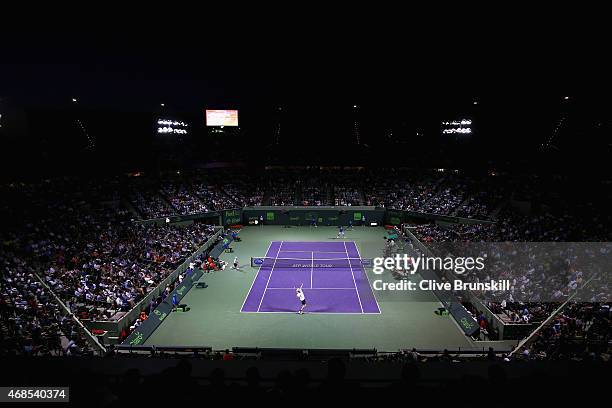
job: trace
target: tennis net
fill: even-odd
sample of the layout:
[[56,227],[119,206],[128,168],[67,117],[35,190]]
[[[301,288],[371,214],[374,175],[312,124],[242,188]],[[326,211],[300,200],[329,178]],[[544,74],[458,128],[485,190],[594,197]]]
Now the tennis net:
[[263,257],[251,257],[251,267],[258,267],[291,268],[348,268],[371,267],[373,262],[372,259],[352,258],[285,258]]

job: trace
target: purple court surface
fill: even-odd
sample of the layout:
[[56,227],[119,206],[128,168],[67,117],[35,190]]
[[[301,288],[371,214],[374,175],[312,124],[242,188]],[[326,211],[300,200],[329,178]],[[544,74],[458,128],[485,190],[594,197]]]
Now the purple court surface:
[[361,261],[358,249],[354,241],[330,242],[304,242],[272,241],[268,249],[265,260],[260,267],[242,307],[241,312],[250,313],[295,313],[300,307],[300,303],[296,296],[295,288],[302,285],[307,302],[306,313],[380,314],[380,310]]

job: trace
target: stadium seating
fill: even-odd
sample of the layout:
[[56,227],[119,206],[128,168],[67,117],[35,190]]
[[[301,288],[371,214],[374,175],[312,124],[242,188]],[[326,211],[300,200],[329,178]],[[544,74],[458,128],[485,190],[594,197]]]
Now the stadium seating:
[[[512,191],[516,183],[435,171],[394,171],[388,175],[375,172],[301,172],[274,170],[248,174],[239,170],[162,175],[158,178],[111,177],[102,180],[56,179],[33,183],[14,183],[1,186],[6,201],[1,210],[10,226],[2,232],[3,247],[0,258],[3,269],[0,292],[2,352],[39,355],[86,354],[91,349],[82,333],[70,318],[61,317],[60,308],[35,275],[34,270],[79,320],[108,319],[115,314],[128,311],[213,234],[212,226],[197,223],[180,228],[169,225],[145,225],[132,222],[134,217],[145,219],[212,211],[246,205],[335,205],[344,206],[364,204],[480,219],[494,219],[496,223],[481,223],[446,225],[428,224],[416,225],[415,234],[423,243],[562,241],[609,241],[609,217],[584,206],[556,208],[525,214],[509,205],[509,199],[555,201],[536,186],[541,180],[524,182],[537,193],[530,197],[528,188]],[[586,353],[584,346],[565,351],[565,338],[601,337],[602,320],[609,306],[593,292],[585,306],[574,305],[561,313],[522,354],[520,358],[540,358],[561,353]],[[539,323],[548,318],[558,303],[524,302],[492,296],[480,296],[489,309],[505,321]],[[563,301],[576,281],[575,274],[548,283],[550,292],[559,292],[559,302]],[[534,286],[543,286],[542,277],[531,277]],[[585,210],[593,215],[589,220],[579,217]],[[511,279],[523,279],[520,273]]]

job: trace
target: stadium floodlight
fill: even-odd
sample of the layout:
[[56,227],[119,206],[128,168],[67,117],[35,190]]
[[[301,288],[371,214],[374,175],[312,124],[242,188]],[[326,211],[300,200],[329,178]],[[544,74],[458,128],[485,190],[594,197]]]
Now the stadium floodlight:
[[181,129],[173,128],[169,126],[165,127],[158,127],[158,128],[157,132],[161,134],[171,133],[176,134],[187,134],[187,132],[185,129]]
[[443,132],[445,134],[469,134],[472,132],[470,128],[454,128],[452,129],[444,129]]
[[160,104],[161,107],[165,107],[165,104],[164,103],[160,103]]
[[175,134],[184,135],[188,134],[188,130],[189,124],[180,120],[159,118],[156,120],[157,126],[157,134]]
[[72,98],[72,102],[75,103],[77,102],[77,99],[76,98]]
[[467,135],[472,133],[472,128],[473,120],[464,118],[463,119],[448,121],[441,121],[442,129],[442,134],[463,134]]

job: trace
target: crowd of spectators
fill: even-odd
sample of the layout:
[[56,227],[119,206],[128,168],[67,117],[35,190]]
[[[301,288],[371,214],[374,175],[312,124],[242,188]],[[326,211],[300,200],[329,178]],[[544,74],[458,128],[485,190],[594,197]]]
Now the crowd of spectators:
[[241,180],[239,177],[231,181],[223,183],[222,187],[225,193],[238,205],[243,207],[246,206],[262,206],[265,192],[264,188],[261,184],[250,181],[248,177],[247,180]]
[[137,212],[137,218],[148,219],[159,218],[169,216],[176,215],[176,210],[170,205],[168,201],[161,197],[157,183],[153,180],[146,177],[140,173],[135,173],[127,177],[124,182],[124,189],[118,188],[124,192],[125,198]]
[[454,212],[463,201],[467,193],[467,184],[460,178],[453,175],[445,178],[431,198],[423,203],[418,210],[423,212],[444,215],[452,215]]
[[609,361],[611,334],[610,326],[612,314],[610,308],[612,303],[587,303],[577,302],[568,306],[559,313],[554,319],[535,335],[535,339],[519,350],[516,358],[530,360],[570,360]]
[[[84,319],[106,320],[112,318],[115,313],[128,311],[151,290],[153,289],[186,258],[209,239],[213,232],[213,226],[195,223],[184,227],[165,226],[125,225],[98,230],[96,239],[86,243],[81,247],[63,249],[60,256],[53,257],[45,274],[45,278],[50,287]],[[55,250],[53,242],[37,247],[37,252],[41,253],[50,249]]]
[[[520,294],[515,293],[515,299],[507,298],[507,302],[512,303],[516,300],[542,300],[535,297],[536,295],[556,300],[564,298],[584,280],[585,264],[593,268],[597,266],[591,261],[594,256],[602,260],[609,255],[609,249],[605,246],[590,248],[589,246],[563,245],[560,240],[548,241],[545,237],[560,237],[564,234],[555,234],[552,229],[537,237],[524,225],[514,225],[512,229],[508,229],[502,224],[465,224],[453,226],[443,226],[432,224],[420,225],[412,230],[417,237],[437,253],[451,253],[457,256],[473,255],[480,251],[488,253],[488,264],[485,270],[489,275],[474,276],[479,279],[510,279],[517,290],[523,290]],[[512,245],[497,243],[510,241],[508,237],[512,239]],[[588,252],[596,250],[596,254]]]
[[330,185],[326,177],[305,177],[297,183],[298,194],[301,193],[301,203],[305,206],[311,206],[332,205],[329,196]]
[[210,208],[215,211],[226,209],[234,208],[237,206],[236,202],[208,181],[194,181],[192,184],[192,188],[196,196]]
[[574,215],[567,213],[550,212],[546,211],[524,215],[506,205],[499,213],[494,223],[478,223],[449,225],[427,224],[419,225],[415,231],[424,242],[443,242],[447,241],[464,242],[587,242],[609,241],[610,233],[606,226],[610,220],[610,216],[599,212],[583,210],[591,216],[586,218],[580,214]]
[[419,172],[412,174],[404,172],[396,173],[392,172],[385,177],[385,174],[367,174],[363,182],[366,200],[366,204],[370,205],[403,210],[414,211],[420,211],[422,206],[435,196],[439,185],[443,178],[437,173],[423,173]]
[[175,215],[188,215],[232,208],[249,203],[260,206],[263,196],[262,188],[257,185],[250,189],[251,185],[243,182],[238,178],[236,184],[223,184],[222,173],[215,177],[196,172],[182,175],[178,173],[163,176],[154,182],[151,180],[128,183],[127,198],[134,208],[138,211],[141,218],[146,219],[160,218]]
[[263,204],[274,206],[289,206],[296,205],[297,201],[297,179],[292,175],[281,175],[283,174],[277,176],[274,180],[266,180],[267,202]]
[[34,270],[29,264],[14,253],[12,243],[4,242],[0,258],[0,357],[11,355],[44,356],[77,355],[89,354],[91,350],[83,332],[72,317],[68,316],[37,277]]
[[1,249],[0,298],[1,319],[0,336],[4,351],[43,354],[81,354],[89,351],[82,328],[78,328],[72,315],[83,321],[87,319],[107,320],[129,310],[182,262],[211,237],[214,232],[214,226],[197,223],[181,227],[169,225],[145,225],[132,222],[133,214],[121,206],[118,194],[111,194],[104,198],[100,195],[103,188],[85,183],[79,186],[61,179],[34,188],[25,184],[11,189],[11,201],[29,204],[10,208],[19,222],[11,223],[0,234]]
[[197,268],[201,269],[206,273],[225,269],[226,263],[222,260],[210,257],[206,251],[191,261],[187,269],[178,274],[177,278],[169,283],[161,290],[157,296],[153,296],[144,310],[142,310],[137,318],[122,330],[119,337],[119,341],[122,342],[137,328],[141,325],[156,308],[175,290],[177,286],[181,284],[184,279],[189,277],[194,273]]
[[163,196],[167,199],[178,214],[184,215],[201,213],[213,210],[209,207],[201,200],[183,183],[167,181],[162,184],[160,191]]
[[[397,171],[391,170],[387,172],[364,174],[362,183],[367,205],[372,205],[397,209],[488,220],[494,217],[496,211],[511,194],[510,185],[494,176],[478,177],[465,175],[455,171]],[[356,185],[354,182],[347,185]]]
[[143,192],[139,191],[134,191],[129,195],[129,199],[132,204],[144,219],[152,219],[175,215],[177,211],[169,205],[167,201],[162,198],[156,191]]
[[[166,225],[144,225],[132,222],[135,215],[121,205],[121,198],[126,197],[143,218],[154,218],[177,214],[190,214],[243,205],[294,205],[297,201],[304,205],[358,205],[365,199],[366,204],[472,218],[488,218],[504,199],[503,188],[495,188],[487,195],[487,182],[478,182],[479,191],[471,180],[452,173],[427,172],[423,174],[376,175],[371,173],[347,175],[330,182],[330,175],[276,174],[272,177],[233,177],[226,183],[189,175],[180,180],[164,178],[158,183],[128,183],[127,191],[116,178],[79,182],[67,179],[47,180],[36,183],[19,183],[1,186],[6,199],[0,210],[10,226],[0,234],[2,241],[0,287],[0,339],[4,350],[29,354],[80,354],[89,352],[87,343],[71,316],[65,316],[45,285],[53,291],[76,317],[82,320],[91,319],[108,320],[128,311],[214,233],[212,226],[197,223],[181,227]],[[567,211],[549,211],[544,207],[526,213],[506,204],[496,215],[495,222],[449,225],[426,224],[417,226],[412,232],[427,245],[446,243],[609,241],[610,218],[586,205]],[[522,245],[520,262],[513,258],[512,268],[502,266],[495,278],[512,280],[514,291],[510,293],[478,293],[488,308],[509,323],[535,323],[544,321],[558,305],[596,274],[550,261],[530,263],[534,255],[532,245]],[[585,305],[572,307],[559,317],[526,352],[530,356],[553,355],[561,343],[564,348],[570,338],[600,336],[602,327],[609,323],[608,304],[609,282],[598,280],[596,286],[589,287]],[[465,279],[488,280],[490,275],[467,274]],[[459,256],[462,246],[443,248]]]
[[[580,216],[586,210],[578,209],[577,214],[546,212],[529,216],[522,215],[510,208],[503,208],[496,223],[484,223],[449,225],[428,224],[416,226],[412,231],[433,252],[439,254],[452,254],[456,256],[474,256],[487,252],[487,266],[482,272],[473,271],[461,276],[463,280],[485,282],[494,279],[508,279],[511,283],[511,291],[472,291],[494,315],[506,323],[538,324],[546,320],[564,302],[577,296],[585,303],[578,309],[573,306],[572,311],[591,308],[609,301],[610,279],[605,264],[609,264],[612,253],[610,246],[606,244],[610,239],[610,234],[604,226],[609,224],[609,215],[591,211],[589,220]],[[540,344],[557,343],[558,332],[548,327]],[[585,242],[580,245],[570,241]],[[604,306],[604,311],[609,311],[609,306]],[[557,322],[563,322],[564,318],[558,318]],[[527,348],[526,353],[535,351]]]
[[273,206],[294,205],[315,206],[330,205],[343,206],[366,205],[405,210],[480,219],[491,219],[500,206],[511,194],[495,177],[474,178],[455,171],[390,170],[386,171],[303,170],[305,171],[269,169],[262,172],[250,173],[245,170],[226,170],[194,171],[189,173],[164,175],[155,184],[159,193],[148,189],[130,189],[129,198],[135,208],[146,218],[161,217],[174,214],[184,215],[239,206],[269,205]]
[[502,190],[491,185],[481,185],[482,189],[474,191],[470,194],[468,196],[454,213],[455,216],[467,218],[484,219],[495,218],[493,214],[500,206],[504,199],[504,194]]
[[334,206],[349,206],[362,205],[364,201],[362,192],[358,188],[347,185],[339,185],[335,184],[333,189],[334,195]]

